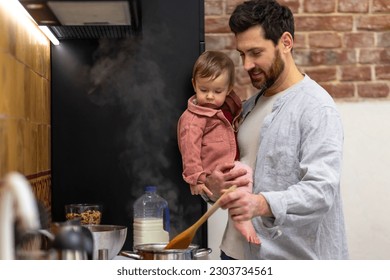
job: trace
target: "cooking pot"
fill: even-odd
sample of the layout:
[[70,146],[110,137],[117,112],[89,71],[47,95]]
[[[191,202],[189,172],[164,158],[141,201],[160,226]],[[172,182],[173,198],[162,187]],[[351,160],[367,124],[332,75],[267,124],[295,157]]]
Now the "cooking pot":
[[213,251],[209,248],[201,249],[200,250],[198,245],[192,244],[186,249],[171,249],[165,250],[164,248],[168,243],[164,243],[157,243],[141,244],[134,246],[134,251],[121,251],[120,255],[134,259],[145,260],[194,260],[202,258],[207,256]]

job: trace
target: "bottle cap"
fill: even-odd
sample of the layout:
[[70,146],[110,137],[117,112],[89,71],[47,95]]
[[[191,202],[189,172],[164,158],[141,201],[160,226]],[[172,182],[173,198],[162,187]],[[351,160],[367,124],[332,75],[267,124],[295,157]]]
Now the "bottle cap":
[[156,192],[157,187],[155,186],[145,186],[144,190],[146,191],[144,192]]

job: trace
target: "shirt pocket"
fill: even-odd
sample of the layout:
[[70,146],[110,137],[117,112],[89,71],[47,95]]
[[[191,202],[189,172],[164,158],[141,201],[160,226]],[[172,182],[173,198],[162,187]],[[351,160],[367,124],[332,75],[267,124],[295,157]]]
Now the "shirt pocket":
[[223,142],[225,138],[226,141],[227,133],[227,128],[223,125],[221,125],[217,123],[214,123],[210,125],[205,127],[205,129],[203,137],[202,145],[206,146],[210,144]]
[[264,157],[264,165],[265,173],[272,176],[286,176],[288,177],[297,172],[297,168],[299,165],[298,154],[299,156],[299,139],[297,136],[297,129],[295,125],[289,125],[283,122],[280,124],[275,124],[269,128],[267,135],[263,140],[262,153]]
[[215,125],[207,127],[204,134],[202,142],[202,151],[201,155],[203,164],[205,169],[209,168],[213,169],[219,163],[221,163],[234,160],[233,148],[230,142],[231,140],[228,133],[228,128],[222,125],[215,124]]
[[266,163],[264,167],[265,169],[266,174],[276,176],[280,175],[283,176],[287,176],[296,170],[294,170],[296,166],[294,163],[295,162],[294,157],[294,156],[287,151],[285,150],[279,150],[275,149],[266,154]]

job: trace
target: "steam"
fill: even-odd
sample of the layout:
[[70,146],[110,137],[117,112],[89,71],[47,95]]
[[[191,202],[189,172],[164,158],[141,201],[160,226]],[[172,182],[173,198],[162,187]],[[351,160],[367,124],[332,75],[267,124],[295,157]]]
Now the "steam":
[[[188,205],[188,201],[178,200],[179,192],[178,188],[189,187],[185,183],[177,185],[166,173],[171,170],[177,169],[179,158],[171,158],[170,148],[177,148],[176,129],[177,120],[182,112],[182,108],[178,108],[178,97],[169,90],[170,85],[166,81],[161,62],[156,63],[156,58],[160,59],[167,54],[173,57],[174,47],[168,45],[176,43],[161,22],[157,21],[159,26],[144,28],[142,37],[131,38],[124,40],[100,40],[98,48],[93,55],[93,66],[87,66],[79,80],[88,81],[87,94],[91,102],[102,107],[112,107],[119,110],[124,123],[112,125],[121,125],[123,130],[117,135],[120,146],[124,148],[118,159],[118,167],[124,171],[133,185],[129,186],[132,198],[128,199],[126,206],[128,213],[132,215],[132,207],[135,199],[143,194],[143,187],[147,185],[158,185],[158,192],[168,201],[171,214],[171,237],[190,226],[191,221],[187,219],[180,219],[176,217],[198,212],[199,205]],[[173,68],[169,74],[173,75],[178,70]],[[181,177],[181,170],[177,170],[179,176]]]
[[[165,93],[166,85],[162,76],[162,71],[154,60],[149,47],[154,42],[141,38],[132,38],[120,41],[101,40],[98,49],[95,54],[95,63],[88,71],[90,84],[88,94],[91,101],[100,106],[112,106],[119,107],[127,122],[123,129],[123,139],[126,149],[120,154],[119,165],[128,175],[132,182],[136,182],[137,186],[130,186],[133,197],[139,197],[143,192],[143,186],[150,185],[156,185],[163,192],[166,199],[173,201],[177,200],[177,191],[171,191],[178,187],[164,175],[164,170],[169,169],[171,163],[166,153],[166,146],[175,141],[176,121],[180,113],[174,100]],[[170,210],[178,211],[174,208],[177,203],[170,203]],[[143,40],[142,45],[137,40]],[[128,205],[129,210],[133,205]]]

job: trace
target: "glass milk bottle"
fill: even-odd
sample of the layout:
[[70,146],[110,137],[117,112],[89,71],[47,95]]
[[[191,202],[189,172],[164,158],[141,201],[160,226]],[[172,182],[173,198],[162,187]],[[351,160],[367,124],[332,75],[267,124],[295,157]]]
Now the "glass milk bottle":
[[146,186],[144,194],[135,201],[133,209],[134,211],[133,234],[133,245],[135,246],[141,244],[156,243],[169,242],[169,210],[167,201],[161,197],[156,192],[158,187],[154,186]]

